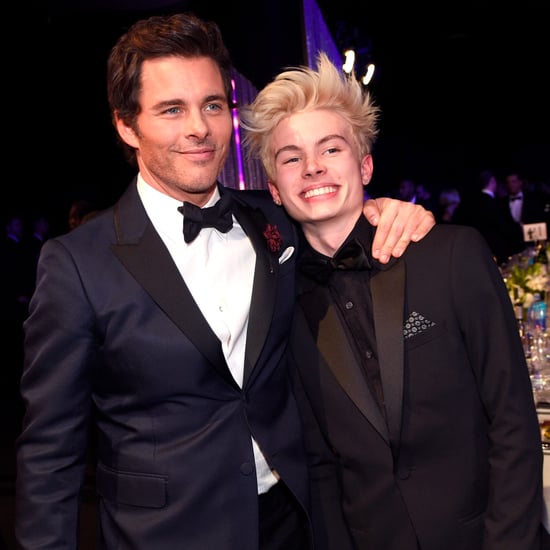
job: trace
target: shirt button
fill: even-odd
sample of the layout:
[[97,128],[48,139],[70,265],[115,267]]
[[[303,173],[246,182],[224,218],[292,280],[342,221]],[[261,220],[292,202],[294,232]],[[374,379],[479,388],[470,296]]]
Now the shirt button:
[[240,468],[240,472],[244,475],[250,475],[255,472],[255,468],[254,465],[248,462],[245,462],[241,464]]
[[345,303],[345,308],[349,310],[353,308],[354,306],[353,302],[349,301]]
[[371,350],[367,350],[365,353],[367,359],[371,359],[373,355],[373,352]]

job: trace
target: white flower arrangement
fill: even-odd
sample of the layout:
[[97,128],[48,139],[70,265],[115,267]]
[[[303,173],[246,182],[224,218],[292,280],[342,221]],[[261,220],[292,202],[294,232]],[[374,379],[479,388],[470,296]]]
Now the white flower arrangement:
[[534,261],[533,255],[525,255],[521,254],[512,258],[503,271],[503,277],[511,300],[514,306],[520,306],[527,310],[536,300],[544,297],[545,293],[549,290],[550,278],[546,264],[541,263]]

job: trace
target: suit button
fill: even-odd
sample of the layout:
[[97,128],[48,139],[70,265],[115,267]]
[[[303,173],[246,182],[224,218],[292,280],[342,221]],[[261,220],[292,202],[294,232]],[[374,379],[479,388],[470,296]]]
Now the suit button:
[[240,468],[240,472],[244,475],[251,475],[254,471],[254,465],[248,462],[246,462],[242,464]]
[[404,480],[409,478],[410,474],[410,468],[407,466],[402,465],[398,467],[397,474],[398,479]]

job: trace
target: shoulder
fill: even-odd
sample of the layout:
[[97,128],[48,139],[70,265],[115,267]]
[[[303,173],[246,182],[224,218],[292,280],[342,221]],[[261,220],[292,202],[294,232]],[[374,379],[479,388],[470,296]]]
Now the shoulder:
[[283,208],[274,204],[271,195],[268,190],[238,190],[227,187],[225,192],[230,193],[235,200],[248,207],[261,210],[268,222],[272,224],[276,224],[282,228],[290,227],[293,223],[291,219]]
[[434,261],[443,254],[475,255],[480,254],[492,259],[492,255],[487,242],[479,230],[471,226],[448,224],[438,224],[421,240],[416,243],[411,243],[405,252],[404,259],[413,258],[420,255],[424,256],[428,255]]
[[255,206],[264,208],[275,207],[270,194],[268,190],[259,189],[251,190],[242,190],[226,187],[224,189],[224,193],[228,193],[236,200],[244,204],[251,206]]

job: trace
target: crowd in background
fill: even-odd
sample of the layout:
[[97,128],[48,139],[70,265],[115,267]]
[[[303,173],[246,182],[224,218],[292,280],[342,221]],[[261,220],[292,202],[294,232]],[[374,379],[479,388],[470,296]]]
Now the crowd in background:
[[481,232],[488,242],[496,261],[500,264],[505,264],[513,255],[523,251],[529,243],[525,238],[523,228],[525,224],[548,223],[550,219],[550,182],[533,180],[514,170],[499,174],[490,169],[483,169],[478,173],[476,178],[461,188],[444,186],[434,191],[422,183],[408,177],[402,179],[394,189],[392,196],[420,204],[433,212],[438,223],[450,223],[473,226]]

